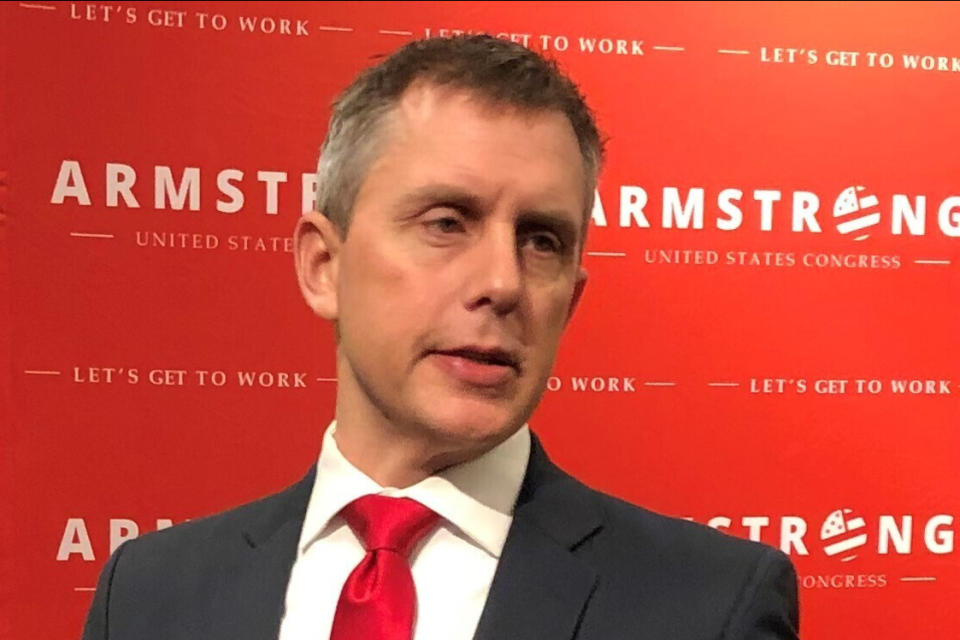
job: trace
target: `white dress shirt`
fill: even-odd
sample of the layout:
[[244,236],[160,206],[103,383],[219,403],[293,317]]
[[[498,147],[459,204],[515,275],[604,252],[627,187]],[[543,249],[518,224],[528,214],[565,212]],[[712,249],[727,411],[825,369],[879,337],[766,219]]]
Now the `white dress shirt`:
[[512,512],[527,466],[530,448],[530,435],[526,425],[500,445],[476,459],[447,469],[404,489],[382,487],[346,460],[335,443],[335,421],[324,435],[314,483],[299,540],[298,551],[287,588],[285,613],[278,640],[328,640],[339,596],[348,575],[366,554],[362,544],[339,514],[340,510],[359,496],[377,494],[415,499],[441,516],[440,525],[419,543],[409,557],[417,596],[417,613],[412,640],[470,640],[474,635],[512,520]]

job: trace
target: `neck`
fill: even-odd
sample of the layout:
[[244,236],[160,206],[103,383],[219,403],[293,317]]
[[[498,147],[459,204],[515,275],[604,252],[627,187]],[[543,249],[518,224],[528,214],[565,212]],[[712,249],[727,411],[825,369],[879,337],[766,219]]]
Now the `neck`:
[[447,443],[438,442],[429,429],[415,425],[398,425],[373,406],[363,393],[349,371],[338,371],[338,380],[335,441],[342,455],[354,466],[383,487],[406,488],[448,467],[470,459],[481,452],[467,451]]
[[342,455],[354,466],[383,487],[405,488],[417,483],[435,473],[445,466],[438,466],[420,443],[411,442],[395,433],[392,437],[379,430],[366,428],[359,423],[353,421],[337,408],[337,426],[334,438]]

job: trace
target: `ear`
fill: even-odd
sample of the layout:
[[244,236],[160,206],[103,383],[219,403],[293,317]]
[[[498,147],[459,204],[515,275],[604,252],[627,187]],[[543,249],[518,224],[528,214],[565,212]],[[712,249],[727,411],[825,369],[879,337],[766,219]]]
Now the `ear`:
[[581,266],[579,266],[573,292],[566,320],[567,325],[568,324],[582,296],[587,283],[588,275],[586,270]]
[[319,316],[328,320],[335,321],[338,315],[337,286],[338,262],[342,240],[338,231],[331,221],[321,213],[311,211],[304,214],[298,222],[294,234],[294,253],[297,276],[301,292],[308,306]]

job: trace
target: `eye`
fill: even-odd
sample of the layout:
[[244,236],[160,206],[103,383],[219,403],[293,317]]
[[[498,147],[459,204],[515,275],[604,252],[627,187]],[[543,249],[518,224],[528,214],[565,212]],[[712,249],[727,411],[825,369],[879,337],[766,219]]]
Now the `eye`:
[[561,254],[563,251],[563,244],[554,234],[547,232],[536,232],[527,236],[524,244],[529,245],[532,249],[538,253],[547,254]]
[[425,225],[431,229],[440,233],[445,234],[457,232],[464,230],[464,225],[460,218],[450,215],[435,218],[425,221]]
[[438,236],[450,235],[466,231],[468,214],[462,209],[454,204],[448,203],[436,203],[428,208],[422,215],[421,224],[428,233]]

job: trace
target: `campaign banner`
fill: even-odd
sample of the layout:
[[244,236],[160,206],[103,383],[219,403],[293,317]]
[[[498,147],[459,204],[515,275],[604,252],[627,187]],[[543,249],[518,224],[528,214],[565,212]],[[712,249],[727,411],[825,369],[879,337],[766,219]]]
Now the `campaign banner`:
[[300,214],[313,206],[314,173],[333,99],[357,73],[415,38],[482,32],[518,42],[555,60],[583,88],[608,143],[583,259],[590,277],[531,425],[555,461],[587,484],[635,503],[783,549],[796,565],[803,638],[953,638],[960,581],[956,539],[960,509],[960,250],[959,5],[951,3],[241,3],[147,2],[10,2],[0,7],[3,55],[3,158],[0,164],[0,278],[3,375],[0,460],[3,532],[0,638],[78,638],[100,570],[115,547],[129,538],[252,501],[297,481],[316,459],[324,429],[333,417],[336,382],[333,329],[303,304],[294,275],[292,230]]

